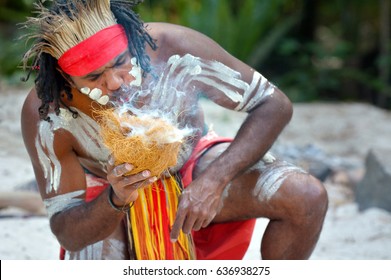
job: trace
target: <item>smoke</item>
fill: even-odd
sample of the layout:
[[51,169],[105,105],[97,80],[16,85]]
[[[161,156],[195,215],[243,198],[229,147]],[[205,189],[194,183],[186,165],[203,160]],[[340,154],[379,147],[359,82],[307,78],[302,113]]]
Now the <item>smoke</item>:
[[174,126],[180,128],[184,137],[192,135],[195,131],[199,129],[191,125],[190,119],[196,116],[199,112],[198,101],[200,94],[191,83],[193,76],[201,73],[201,68],[195,57],[189,56],[180,57],[178,56],[172,56],[168,62],[159,66],[154,66],[154,72],[149,80],[145,80],[142,86],[138,87],[127,85],[122,85],[120,89],[114,93],[111,99],[111,105],[115,108],[118,115],[128,114],[135,115],[141,118],[147,117],[162,119]]

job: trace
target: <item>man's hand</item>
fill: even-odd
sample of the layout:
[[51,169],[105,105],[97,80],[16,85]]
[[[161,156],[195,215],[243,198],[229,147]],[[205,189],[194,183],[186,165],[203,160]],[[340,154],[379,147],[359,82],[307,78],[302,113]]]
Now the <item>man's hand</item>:
[[111,185],[115,194],[115,195],[122,204],[126,204],[136,200],[138,196],[137,190],[140,188],[149,186],[149,185],[158,179],[155,177],[151,177],[151,172],[147,170],[141,172],[133,175],[124,175],[132,171],[133,167],[130,163],[126,163],[114,166],[114,161],[111,157],[107,165],[107,179]]
[[185,234],[189,234],[192,230],[196,231],[209,225],[216,215],[221,201],[221,191],[219,192],[212,183],[212,181],[206,180],[202,180],[201,177],[194,181],[185,189],[180,197],[176,218],[173,225],[170,236],[172,242],[175,242],[178,238],[181,229]]

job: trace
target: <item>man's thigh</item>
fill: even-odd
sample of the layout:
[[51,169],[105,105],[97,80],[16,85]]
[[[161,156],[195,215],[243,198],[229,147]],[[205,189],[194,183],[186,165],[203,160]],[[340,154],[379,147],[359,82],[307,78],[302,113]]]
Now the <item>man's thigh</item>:
[[[304,181],[308,175],[304,170],[287,162],[276,159],[271,154],[267,154],[264,158],[232,181],[226,188],[221,199],[219,211],[213,222],[221,222],[234,221],[246,219],[264,217],[272,219],[277,219],[283,216],[290,202],[290,198],[295,197],[294,190],[289,185],[294,182],[297,186],[297,182]],[[199,160],[193,174],[195,178],[218,156],[229,146],[229,143],[222,143],[211,147]]]

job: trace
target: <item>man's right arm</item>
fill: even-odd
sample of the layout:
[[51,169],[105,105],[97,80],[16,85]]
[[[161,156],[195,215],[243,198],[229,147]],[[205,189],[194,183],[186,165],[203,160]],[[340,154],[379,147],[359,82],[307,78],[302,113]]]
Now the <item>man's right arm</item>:
[[[51,189],[46,187],[54,177],[46,176],[38,155],[36,143],[38,132],[39,117],[37,112],[40,102],[36,97],[35,92],[31,92],[27,98],[23,107],[21,121],[23,138],[32,163],[41,195],[44,201],[49,200],[55,204],[54,209],[63,209],[58,212],[54,212],[50,219],[51,228],[60,243],[66,250],[73,251],[78,251],[89,245],[104,239],[110,235],[120,223],[125,213],[118,211],[111,207],[108,201],[108,190],[103,191],[96,199],[88,203],[84,202],[86,186],[85,174],[72,147],[72,138],[68,133],[59,130],[55,135],[53,139],[54,155],[58,161],[59,169],[59,184],[56,190]],[[74,205],[69,208],[64,203],[69,203]],[[79,194],[73,198],[72,194]],[[79,203],[72,203],[72,201],[79,201]],[[69,199],[63,200],[64,196]]]

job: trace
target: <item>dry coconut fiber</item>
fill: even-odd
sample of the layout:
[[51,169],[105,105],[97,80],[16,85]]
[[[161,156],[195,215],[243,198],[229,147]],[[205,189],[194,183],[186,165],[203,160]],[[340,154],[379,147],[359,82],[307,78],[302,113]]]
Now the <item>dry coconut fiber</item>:
[[138,116],[132,115],[128,112],[123,113],[113,109],[98,111],[99,123],[101,127],[101,133],[104,143],[113,154],[115,160],[115,164],[131,163],[135,168],[126,175],[135,174],[145,170],[150,170],[152,175],[158,177],[170,167],[174,166],[177,162],[177,158],[184,134],[181,130],[163,119],[153,117],[148,115]]

